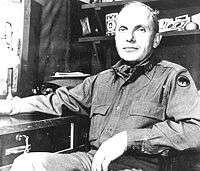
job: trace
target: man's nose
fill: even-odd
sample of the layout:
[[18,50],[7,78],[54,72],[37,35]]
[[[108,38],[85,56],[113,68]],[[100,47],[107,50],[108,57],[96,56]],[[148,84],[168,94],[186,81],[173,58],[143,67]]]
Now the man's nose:
[[130,32],[127,36],[127,42],[131,43],[135,43],[136,39],[135,40],[135,36],[133,32]]

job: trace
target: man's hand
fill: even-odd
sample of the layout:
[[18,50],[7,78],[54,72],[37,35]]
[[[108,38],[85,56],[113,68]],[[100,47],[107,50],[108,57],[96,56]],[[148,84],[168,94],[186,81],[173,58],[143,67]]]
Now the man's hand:
[[0,100],[0,114],[7,115],[11,113],[12,111],[12,105],[10,100]]
[[96,153],[93,159],[92,166],[92,171],[106,171],[108,170],[108,166],[112,160],[116,159],[117,158],[123,154],[127,147],[127,134],[126,130],[115,135],[109,139],[102,143],[102,144]]

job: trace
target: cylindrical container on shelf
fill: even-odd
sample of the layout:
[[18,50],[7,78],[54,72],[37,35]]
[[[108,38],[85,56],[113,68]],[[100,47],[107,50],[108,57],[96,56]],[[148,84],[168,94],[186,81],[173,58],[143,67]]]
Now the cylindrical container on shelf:
[[7,95],[6,99],[12,99],[13,97],[12,92],[13,78],[13,68],[8,68],[8,72],[7,75],[8,73],[7,78]]

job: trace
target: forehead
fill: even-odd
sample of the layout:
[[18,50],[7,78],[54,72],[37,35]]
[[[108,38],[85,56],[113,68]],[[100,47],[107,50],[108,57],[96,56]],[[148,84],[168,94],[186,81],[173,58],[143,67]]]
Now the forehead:
[[130,4],[132,5],[127,6],[119,13],[118,18],[118,25],[122,25],[131,26],[140,25],[153,26],[153,20],[152,15],[148,8],[145,7],[145,6]]

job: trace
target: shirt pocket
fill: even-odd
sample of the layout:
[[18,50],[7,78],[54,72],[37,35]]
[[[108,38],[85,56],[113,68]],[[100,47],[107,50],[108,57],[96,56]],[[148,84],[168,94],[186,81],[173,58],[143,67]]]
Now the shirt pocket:
[[107,111],[108,111],[109,105],[105,105],[103,104],[101,105],[92,105],[90,114],[90,118],[92,118],[94,116],[99,115],[103,116],[106,115]]
[[162,121],[164,121],[165,117],[164,112],[164,108],[163,106],[159,106],[159,104],[151,102],[137,101],[138,102],[134,102],[131,106],[129,114],[131,116],[139,116],[152,119]]

